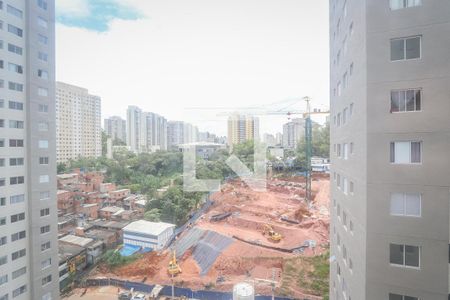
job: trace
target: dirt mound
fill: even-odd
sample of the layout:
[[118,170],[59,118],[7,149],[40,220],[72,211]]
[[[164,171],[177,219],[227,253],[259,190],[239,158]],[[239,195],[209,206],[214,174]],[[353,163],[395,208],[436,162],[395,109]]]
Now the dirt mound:
[[145,276],[149,277],[154,275],[158,272],[160,263],[167,257],[167,253],[160,254],[156,252],[151,252],[143,255],[143,257],[139,259],[128,265],[114,269],[112,273],[118,276],[134,277],[135,276]]

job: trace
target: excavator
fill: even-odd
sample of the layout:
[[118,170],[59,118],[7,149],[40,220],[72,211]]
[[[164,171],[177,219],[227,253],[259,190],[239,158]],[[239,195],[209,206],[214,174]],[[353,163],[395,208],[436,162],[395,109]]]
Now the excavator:
[[169,262],[168,271],[169,275],[175,276],[182,272],[181,268],[180,267],[177,262],[176,255],[176,253],[174,249],[172,258]]
[[269,240],[276,243],[281,241],[282,237],[283,238],[280,233],[274,231],[274,229],[269,224],[265,224],[264,226],[263,235],[266,236],[266,233]]

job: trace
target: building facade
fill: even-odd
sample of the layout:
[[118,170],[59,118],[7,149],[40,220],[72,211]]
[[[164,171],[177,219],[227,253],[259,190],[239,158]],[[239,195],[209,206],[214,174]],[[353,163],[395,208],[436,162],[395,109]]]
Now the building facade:
[[167,133],[168,149],[177,151],[179,145],[190,143],[193,143],[198,141],[199,132],[197,127],[189,123],[181,121],[169,121],[168,124]]
[[128,142],[127,141],[126,136],[126,121],[122,119],[123,118],[116,116],[114,116],[107,119],[104,119],[104,129],[106,134],[114,140],[120,141],[124,143]]
[[87,89],[60,82],[56,82],[56,120],[57,142],[57,163],[63,163],[83,157],[95,158],[100,157],[102,153],[101,134],[101,100],[99,96],[90,95]]
[[332,217],[330,238],[331,242],[330,299],[444,300],[449,298],[449,209],[450,189],[449,176],[450,124],[448,116],[450,104],[450,2],[437,0],[392,0],[388,1],[370,0],[352,1],[330,0],[331,90],[331,146],[332,172],[331,205]]
[[55,46],[54,1],[15,0],[13,1],[0,1],[0,23],[2,27],[0,38],[0,229],[0,299],[37,300],[59,299],[58,276],[57,214],[56,195],[55,86]]
[[160,150],[167,150],[168,141],[167,140],[167,120],[162,116],[155,113],[142,111],[139,107],[133,106],[129,106],[127,110],[127,144],[130,148],[130,150],[136,153],[145,152],[152,152]]
[[283,137],[283,142],[282,144],[284,148],[289,149],[296,149],[300,141],[304,139],[305,135],[305,119],[301,118],[296,118],[291,121],[283,125],[283,132],[282,139]]
[[232,114],[228,119],[228,145],[233,146],[231,145],[242,143],[246,141],[253,140],[259,140],[259,118],[247,115]]

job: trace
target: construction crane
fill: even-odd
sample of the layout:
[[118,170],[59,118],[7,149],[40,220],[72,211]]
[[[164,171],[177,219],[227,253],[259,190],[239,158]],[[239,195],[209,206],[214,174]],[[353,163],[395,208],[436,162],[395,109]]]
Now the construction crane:
[[173,252],[173,255],[170,261],[169,260],[168,272],[170,275],[175,276],[182,272],[182,271],[177,262],[175,249]]
[[265,114],[270,115],[287,115],[289,119],[293,115],[302,115],[305,120],[305,147],[306,167],[305,176],[306,180],[305,193],[305,199],[308,204],[312,200],[311,183],[311,176],[312,170],[311,166],[312,150],[312,124],[311,115],[329,114],[329,111],[322,111],[317,109],[311,110],[310,97],[304,97],[302,98],[306,103],[306,111],[285,111],[284,109],[272,111],[266,111]]
[[[253,107],[238,109],[238,111],[242,111],[243,114],[256,115],[279,115],[277,116],[285,115],[289,119],[294,115],[301,115],[305,120],[305,147],[306,167],[305,176],[306,180],[305,193],[305,199],[308,204],[312,199],[311,184],[311,176],[312,170],[311,166],[312,150],[312,124],[311,115],[321,115],[330,113],[328,110],[324,111],[317,109],[311,110],[311,98],[307,97],[290,99],[279,103],[275,103],[260,107]],[[301,101],[306,101],[306,110],[290,110],[291,107]],[[219,116],[230,116],[236,113],[225,112],[217,114]],[[270,108],[274,106],[283,103],[286,105],[278,109]]]
[[263,233],[264,237],[267,233],[268,236],[268,239],[273,242],[280,242],[282,238],[282,235],[279,233],[274,231],[274,230],[271,225],[267,224],[265,224],[263,229]]

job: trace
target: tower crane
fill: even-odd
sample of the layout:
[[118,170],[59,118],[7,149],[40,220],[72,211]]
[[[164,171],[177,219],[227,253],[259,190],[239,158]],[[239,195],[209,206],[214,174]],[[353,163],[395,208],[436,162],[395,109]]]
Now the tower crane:
[[[306,180],[305,195],[305,199],[308,204],[311,200],[312,195],[311,188],[311,175],[312,171],[311,167],[312,149],[312,124],[311,115],[326,115],[330,113],[328,110],[324,111],[317,109],[311,110],[311,98],[306,96],[307,97],[290,99],[282,102],[288,104],[286,106],[279,109],[274,109],[270,107],[281,103],[274,103],[269,105],[258,107],[254,107],[239,109],[243,114],[256,115],[276,115],[280,116],[285,115],[289,119],[294,115],[301,115],[305,120],[305,142],[306,170],[305,174]],[[302,100],[306,102],[306,110],[290,110],[291,107]],[[219,113],[218,116],[229,116],[236,113],[232,113],[227,112],[223,113]]]

